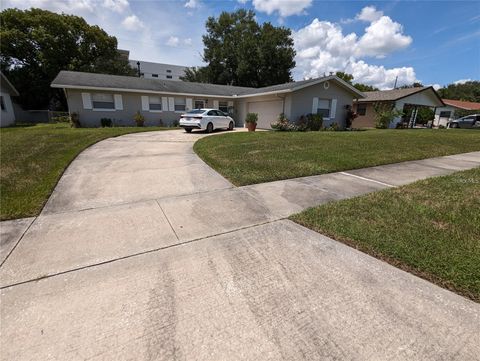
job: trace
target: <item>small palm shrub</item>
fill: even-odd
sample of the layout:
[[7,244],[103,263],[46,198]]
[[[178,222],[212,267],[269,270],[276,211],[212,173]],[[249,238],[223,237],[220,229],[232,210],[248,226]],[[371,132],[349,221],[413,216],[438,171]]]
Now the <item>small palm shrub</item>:
[[145,118],[138,110],[134,116],[134,120],[139,128],[144,126]]

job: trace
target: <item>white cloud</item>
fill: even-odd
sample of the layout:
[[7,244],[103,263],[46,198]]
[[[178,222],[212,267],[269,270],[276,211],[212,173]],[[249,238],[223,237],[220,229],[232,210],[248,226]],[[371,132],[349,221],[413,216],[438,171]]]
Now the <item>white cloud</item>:
[[403,49],[409,46],[412,42],[412,38],[403,34],[403,29],[402,25],[393,21],[389,16],[381,16],[379,19],[375,20],[365,29],[365,33],[360,39],[357,45],[358,56],[373,56],[381,58],[395,51]]
[[437,83],[433,84],[425,85],[427,86],[431,86],[436,90],[440,89],[441,88],[443,87],[439,84]]
[[177,47],[179,45],[180,41],[180,39],[178,37],[174,36],[170,36],[166,44],[169,46],[173,47]]
[[103,0],[103,5],[104,7],[119,13],[123,12],[129,8],[129,4],[128,0]]
[[109,10],[119,13],[125,12],[130,7],[129,0],[6,0],[2,2],[2,8],[15,7],[22,9],[35,8],[40,8],[60,13],[62,12],[70,14],[83,15],[96,12],[99,8],[103,8]]
[[361,58],[366,57],[374,57],[381,58],[406,47],[412,42],[411,37],[404,35],[402,26],[372,7],[367,7],[357,17],[370,22],[364,33],[360,36],[354,33],[344,35],[339,24],[315,19],[308,25],[293,33],[294,42],[297,53],[296,59],[297,65],[296,71],[301,73],[302,77],[318,77],[333,71],[345,71],[354,75],[355,81],[375,86],[383,89],[392,87],[396,77],[398,76],[397,85],[410,84],[416,81],[415,70],[411,67],[403,67],[388,69],[382,66],[368,64]]
[[197,8],[199,5],[199,1],[197,0],[189,0],[185,3],[184,7],[192,9]]
[[191,38],[187,38],[181,39],[180,37],[174,36],[170,36],[167,41],[166,44],[167,46],[174,47],[185,46],[187,47],[192,46],[193,43]]
[[133,31],[137,31],[143,28],[144,26],[143,22],[135,15],[130,15],[125,18],[122,22],[123,27],[128,30]]
[[373,6],[367,6],[362,9],[360,13],[356,15],[356,19],[363,21],[370,22],[371,22],[375,21],[379,19],[383,16],[383,12],[381,11],[377,11],[375,7]]
[[237,0],[238,2],[239,3],[244,5],[245,4],[250,0]]
[[469,78],[467,79],[461,79],[454,82],[455,85],[459,85],[464,84],[468,82],[473,81],[473,80]]
[[306,8],[307,8],[312,4],[312,0],[252,0],[252,4],[257,11],[265,12],[269,15],[277,11],[281,18],[282,17],[287,17],[287,16],[303,14]]

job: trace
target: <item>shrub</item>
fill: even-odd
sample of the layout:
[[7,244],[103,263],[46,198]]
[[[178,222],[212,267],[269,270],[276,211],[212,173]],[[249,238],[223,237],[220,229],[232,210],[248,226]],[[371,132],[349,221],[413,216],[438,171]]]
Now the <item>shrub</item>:
[[180,120],[176,119],[172,122],[171,127],[179,127],[179,121]]
[[323,116],[320,114],[309,114],[307,115],[308,123],[308,129],[314,131],[318,131],[322,129],[323,125]]
[[112,127],[113,123],[111,119],[109,118],[101,118],[100,123],[101,121],[101,126],[104,127]]
[[138,110],[134,116],[134,120],[139,128],[144,126],[145,118]]
[[54,123],[70,123],[71,121],[71,119],[69,115],[62,115],[60,116],[56,116],[51,118],[51,121]]
[[245,121],[245,123],[248,123],[257,124],[258,120],[258,114],[256,113],[247,113]]
[[329,125],[330,126],[324,129],[327,131],[339,131],[340,129],[339,125],[335,122],[334,122]]
[[323,119],[322,115],[318,114],[306,114],[308,115],[303,115],[297,120],[296,125],[296,130],[301,131],[318,131],[322,129],[323,123]]
[[76,128],[80,128],[81,126],[81,124],[79,118],[79,114],[75,112],[72,112],[70,116],[70,123],[71,127]]
[[276,130],[281,131],[288,131],[297,130],[297,127],[289,121],[289,119],[285,117],[285,116],[282,112],[275,123],[271,123],[271,127]]
[[374,103],[373,107],[375,112],[375,117],[374,115],[375,123],[375,127],[379,129],[384,129],[388,128],[391,122],[397,117],[404,113],[394,108],[394,103]]

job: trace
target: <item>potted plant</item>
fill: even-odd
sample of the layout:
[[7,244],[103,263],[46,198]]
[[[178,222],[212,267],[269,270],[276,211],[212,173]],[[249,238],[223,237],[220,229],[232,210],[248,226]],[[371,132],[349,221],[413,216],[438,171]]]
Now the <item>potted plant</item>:
[[256,113],[247,113],[245,121],[246,124],[249,132],[251,131],[255,131],[257,124],[258,118],[258,114]]
[[144,126],[145,118],[138,110],[134,116],[134,120],[139,128]]

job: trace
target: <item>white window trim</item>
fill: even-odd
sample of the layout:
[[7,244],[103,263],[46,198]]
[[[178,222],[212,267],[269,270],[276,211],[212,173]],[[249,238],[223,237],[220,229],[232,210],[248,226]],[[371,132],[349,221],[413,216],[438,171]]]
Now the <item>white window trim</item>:
[[[332,109],[334,105],[334,100],[335,102],[335,107],[336,105],[336,99],[332,99],[316,97],[313,101],[313,106],[312,113],[316,114],[318,114],[318,108],[319,110],[318,103],[319,105],[319,100],[328,100],[329,102],[329,117],[325,117],[322,119],[328,121],[336,119],[335,118],[335,116],[332,117]],[[313,110],[316,109],[316,112],[314,113]]]
[[95,111],[112,111],[112,112],[116,111],[116,109],[106,108],[93,108],[90,110]]
[[[173,99],[173,109],[174,113],[183,113],[187,112],[187,99],[183,97],[173,97],[174,101]],[[183,110],[175,110],[175,99],[177,98],[184,99],[185,101],[185,103],[183,104],[185,107],[185,109]]]

